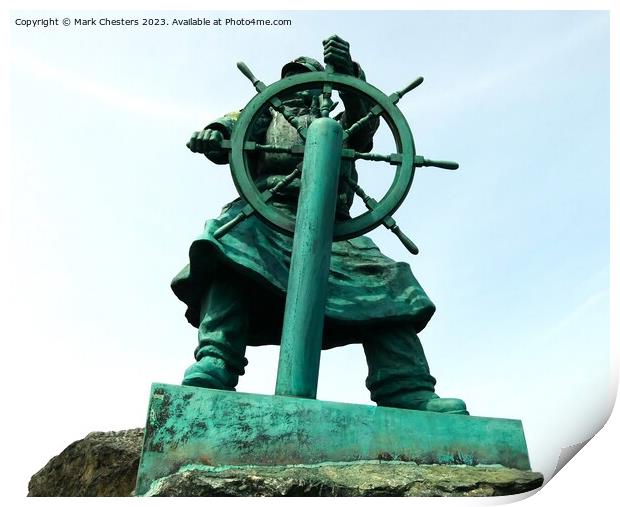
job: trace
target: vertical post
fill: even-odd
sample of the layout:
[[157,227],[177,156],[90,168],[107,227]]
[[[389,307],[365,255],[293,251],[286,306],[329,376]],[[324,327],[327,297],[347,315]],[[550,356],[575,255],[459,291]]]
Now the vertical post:
[[316,398],[327,289],[341,158],[343,130],[338,122],[330,118],[318,118],[311,123],[307,132],[294,238],[288,284],[275,394],[308,398]]

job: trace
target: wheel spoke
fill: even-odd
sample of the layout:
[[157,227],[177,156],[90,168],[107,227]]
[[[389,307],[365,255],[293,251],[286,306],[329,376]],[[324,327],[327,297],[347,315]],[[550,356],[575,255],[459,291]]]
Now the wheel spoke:
[[[226,234],[237,225],[245,220],[254,214],[256,210],[252,206],[248,204],[232,219],[223,225],[214,232],[215,239],[219,239]],[[294,170],[270,188],[265,190],[260,194],[265,203],[269,202],[276,193],[284,188],[301,175],[301,171],[300,167],[296,167]]]
[[297,132],[304,141],[306,138],[307,127],[302,124],[290,109],[286,108],[280,99],[276,96],[269,101],[272,108],[282,115]]
[[355,152],[355,159],[367,160],[372,161],[379,161],[388,162],[393,165],[401,164],[402,160],[402,154],[398,153],[393,153],[388,155],[384,155],[375,153],[369,153]]
[[286,153],[302,157],[304,152],[305,146],[300,144],[298,145],[285,146],[270,144],[261,144],[250,141],[244,143],[244,150],[248,151],[252,151],[270,153]]
[[256,78],[247,65],[243,62],[238,62],[237,67],[244,75],[246,77],[251,81],[255,88],[258,93],[260,93],[267,87],[264,83],[257,78]]
[[[381,223],[388,229],[396,235],[408,251],[414,255],[418,254],[419,250],[415,243],[402,232],[391,215],[387,215],[382,219]],[[372,212],[378,206],[378,202],[373,198],[367,195],[361,187],[349,176],[347,176],[346,181],[354,191],[356,195],[362,199],[368,210]]]
[[402,153],[393,153],[386,155],[376,153],[362,152],[358,152],[354,150],[345,148],[342,151],[342,158],[346,159],[357,160],[379,161],[391,163],[389,164],[393,165],[397,165],[402,163]]
[[329,117],[330,112],[333,110],[336,105],[333,101],[331,97],[332,93],[332,87],[331,83],[327,82],[324,85],[322,93],[319,97],[320,111],[321,117]]
[[412,90],[418,87],[425,80],[421,75],[403,89],[394,93],[389,96],[389,100],[396,105],[401,98],[407,93]]
[[364,190],[349,176],[346,176],[345,179],[346,183],[353,189],[356,195],[362,199],[367,208],[372,212],[378,204],[376,200],[366,194]]
[[301,168],[298,166],[290,173],[284,178],[268,190],[272,195],[283,189],[283,188],[287,186],[293,181],[301,175]]
[[232,219],[217,229],[214,233],[214,238],[217,239],[221,238],[222,236],[226,234],[237,225],[254,214],[256,210],[252,206],[248,204]]
[[422,167],[429,166],[441,168],[449,170],[455,170],[459,168],[459,164],[457,162],[442,160],[434,160],[426,159],[425,157],[416,155],[414,161],[415,167]]
[[379,104],[375,104],[367,114],[344,131],[343,140],[345,140],[352,135],[362,128],[367,126],[367,124],[382,113],[383,109]]

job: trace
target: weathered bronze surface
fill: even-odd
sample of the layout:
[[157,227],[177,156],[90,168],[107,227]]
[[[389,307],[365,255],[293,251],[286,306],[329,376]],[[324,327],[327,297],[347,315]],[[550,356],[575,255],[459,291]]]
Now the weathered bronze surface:
[[[387,258],[364,233],[382,224],[395,233],[413,255],[419,248],[399,229],[392,216],[410,190],[416,167],[434,166],[452,170],[459,167],[455,162],[431,160],[416,154],[412,133],[396,103],[423,82],[422,77],[389,96],[367,83],[361,67],[350,58],[349,44],[334,35],[323,42],[325,66],[306,56],[284,65],[281,80],[266,86],[243,62],[237,65],[258,92],[242,111],[227,114],[193,135],[186,146],[217,164],[229,163],[240,198],[225,206],[220,217],[207,221],[204,232],[190,247],[190,262],[171,284],[176,295],[187,304],[187,318],[199,331],[194,364],[186,370],[182,386],[153,385],[137,489],[143,495],[153,481],[188,466],[207,466],[314,463],[380,459],[420,463],[497,464],[528,471],[529,460],[521,423],[515,420],[470,417],[462,399],[439,398],[418,335],[436,309],[405,263]],[[321,349],[362,342],[368,365],[367,387],[376,406],[316,401],[316,393]],[[247,364],[246,345],[281,344],[275,396],[233,392]],[[394,181],[381,201],[374,200],[359,184],[354,161],[361,159],[382,163],[394,169]],[[382,120],[393,134],[395,153],[372,153],[372,138]],[[355,218],[348,213],[355,196],[360,197],[368,210]],[[331,118],[336,105],[331,94],[337,92],[345,110]]]
[[[418,253],[418,247],[400,230],[392,216],[407,195],[417,166],[434,165],[454,170],[458,165],[452,162],[436,162],[417,155],[409,125],[396,105],[402,97],[422,83],[422,77],[389,96],[367,83],[361,67],[350,58],[349,43],[334,35],[323,42],[325,66],[306,56],[284,65],[281,80],[266,86],[242,61],[237,65],[258,93],[240,112],[227,114],[193,135],[187,146],[218,164],[230,163],[233,180],[241,197],[225,207],[221,216],[207,222],[204,233],[190,247],[190,263],[172,282],[173,291],[188,305],[187,319],[199,329],[199,345],[195,352],[196,363],[185,372],[184,385],[234,390],[247,362],[244,357],[246,345],[281,344],[281,350],[276,393],[313,398],[316,394],[320,349],[352,343],[363,343],[369,367],[367,383],[372,399],[380,405],[466,414],[465,404],[458,399],[438,399],[418,335],[436,309],[405,263],[389,260],[364,233],[382,224],[396,234],[411,253]],[[394,180],[384,198],[377,202],[359,184],[354,162],[358,159],[387,163],[394,171]],[[396,152],[389,154],[372,153],[372,138],[381,120],[385,122],[394,137]],[[368,211],[355,218],[348,212],[356,194],[364,203]],[[334,91],[339,95],[345,110],[331,119]],[[332,136],[311,136],[322,122],[330,122]]]
[[285,396],[271,396],[159,384],[153,384],[143,451],[136,489],[138,495],[145,494],[153,480],[175,473],[184,466],[269,465],[306,464],[371,460],[411,462],[417,464],[500,465],[527,471],[530,467],[521,421],[516,420],[475,417],[362,405],[329,402]]

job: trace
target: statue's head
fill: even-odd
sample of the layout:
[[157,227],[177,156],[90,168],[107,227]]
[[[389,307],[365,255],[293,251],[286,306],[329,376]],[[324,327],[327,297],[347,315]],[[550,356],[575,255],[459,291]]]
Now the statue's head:
[[302,56],[284,65],[281,72],[281,77],[283,78],[289,75],[299,74],[304,72],[319,71],[323,71],[324,69],[320,62],[309,57]]

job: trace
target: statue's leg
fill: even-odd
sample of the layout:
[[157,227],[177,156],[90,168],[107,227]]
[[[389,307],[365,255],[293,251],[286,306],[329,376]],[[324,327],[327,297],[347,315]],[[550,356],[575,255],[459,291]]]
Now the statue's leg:
[[235,390],[239,376],[244,374],[247,363],[245,352],[247,341],[248,319],[248,291],[244,290],[243,283],[235,273],[223,269],[218,272],[201,303],[200,324],[198,334],[198,344],[194,354],[196,362],[186,370],[182,384],[199,387],[228,390]]
[[420,341],[416,333],[407,324],[394,324],[373,329],[372,337],[364,340],[363,345],[369,370],[366,385],[371,394],[371,399],[381,406],[468,415],[465,404],[461,399],[447,398],[439,398],[434,391],[436,380],[430,373],[428,364]]

